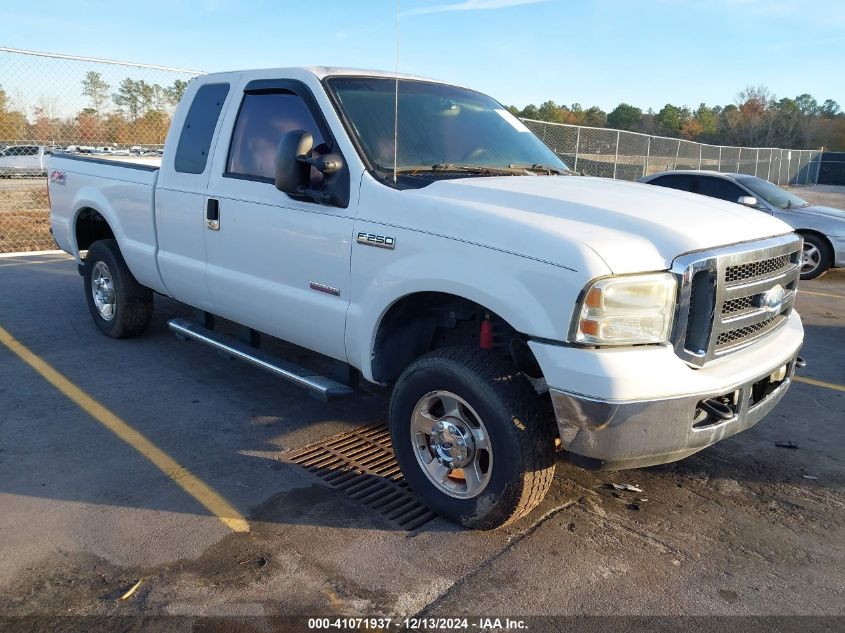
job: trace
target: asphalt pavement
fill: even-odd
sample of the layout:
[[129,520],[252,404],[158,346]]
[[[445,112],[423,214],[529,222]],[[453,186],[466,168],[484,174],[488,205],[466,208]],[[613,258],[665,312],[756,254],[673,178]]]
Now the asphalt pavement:
[[[757,426],[678,463],[632,471],[595,473],[560,462],[551,492],[541,507],[520,522],[500,531],[473,533],[437,518],[412,534],[398,528],[380,513],[321,482],[285,458],[291,451],[358,427],[386,422],[387,401],[383,395],[363,393],[336,403],[321,403],[297,388],[198,345],[177,341],[166,328],[167,318],[192,315],[188,308],[157,296],[154,323],[145,338],[117,341],[103,337],[90,319],[75,263],[64,255],[33,255],[0,259],[0,615],[11,630],[93,630],[101,615],[120,616],[127,627],[145,617],[164,616],[169,630],[191,630],[198,616],[236,617],[249,630],[287,630],[273,616],[349,616],[517,618],[531,630],[555,630],[549,616],[724,616],[731,627],[735,616],[828,616],[812,622],[839,627],[845,615],[845,491],[845,270],[802,284],[797,306],[805,322],[807,366],[776,410]],[[642,493],[612,490],[611,482],[635,484]],[[700,620],[671,620],[673,630],[694,627]],[[303,365],[312,360],[303,350],[285,349]]]

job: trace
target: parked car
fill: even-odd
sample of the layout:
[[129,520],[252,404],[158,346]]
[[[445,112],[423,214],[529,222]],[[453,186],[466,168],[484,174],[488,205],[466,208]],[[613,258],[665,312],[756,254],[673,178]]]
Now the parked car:
[[845,211],[829,207],[812,204],[766,180],[751,175],[688,170],[677,170],[658,173],[640,180],[646,183],[696,193],[744,205],[763,211],[784,221],[804,238],[801,272],[801,279],[809,280],[819,277],[832,267],[845,267]]
[[0,177],[27,176],[41,176],[46,175],[47,166],[45,158],[53,152],[54,148],[34,145],[14,145],[4,148],[0,153]]
[[[191,81],[174,115],[160,165],[56,155],[49,161],[52,229],[59,246],[77,258],[89,311],[98,329],[113,338],[141,335],[150,324],[155,292],[198,308],[197,321],[170,319],[172,331],[274,373],[327,399],[349,395],[360,381],[392,389],[388,423],[401,472],[423,502],[443,516],[473,528],[495,528],[524,515],[541,501],[553,480],[557,438],[571,460],[594,469],[636,467],[678,460],[758,423],[788,390],[804,336],[799,314],[792,309],[799,275],[800,238],[782,221],[724,202],[631,183],[572,175],[563,162],[500,103],[473,90],[408,76],[331,68],[285,68],[204,75]],[[333,360],[345,370],[330,377],[271,356],[259,346],[263,335],[284,339]],[[242,325],[243,338],[228,337],[215,327],[222,319]]]

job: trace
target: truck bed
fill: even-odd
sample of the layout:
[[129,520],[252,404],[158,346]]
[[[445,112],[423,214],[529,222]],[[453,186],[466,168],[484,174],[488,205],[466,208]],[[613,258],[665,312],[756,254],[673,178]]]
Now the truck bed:
[[79,259],[81,250],[86,250],[76,243],[74,227],[78,217],[88,209],[95,209],[113,229],[127,263],[140,283],[157,290],[163,288],[156,266],[155,188],[159,172],[160,157],[96,157],[65,154],[57,154],[48,158],[48,185],[51,202],[51,224],[54,237],[59,247]]
[[63,153],[57,153],[53,155],[58,158],[82,161],[91,163],[106,164],[117,164],[120,166],[135,167],[139,167],[143,169],[159,169],[161,162],[161,156],[113,156],[105,154],[86,155]]

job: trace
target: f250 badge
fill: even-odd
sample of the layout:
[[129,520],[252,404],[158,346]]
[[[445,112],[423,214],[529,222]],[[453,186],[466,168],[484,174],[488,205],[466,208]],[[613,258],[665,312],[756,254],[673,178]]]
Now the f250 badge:
[[66,174],[64,171],[56,170],[52,170],[50,174],[50,183],[58,185],[66,185]]
[[393,250],[395,246],[396,241],[394,237],[385,236],[364,232],[357,232],[357,242],[360,244]]

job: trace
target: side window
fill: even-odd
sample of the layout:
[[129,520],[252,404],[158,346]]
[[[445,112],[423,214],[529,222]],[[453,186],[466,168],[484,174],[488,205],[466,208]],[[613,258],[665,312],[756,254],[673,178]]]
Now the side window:
[[22,155],[32,156],[36,156],[39,155],[39,149],[36,145],[31,147],[26,147],[22,153]]
[[175,157],[175,171],[184,173],[199,174],[204,173],[214,131],[230,87],[226,82],[217,84],[206,84],[199,88],[192,102],[183,124]]
[[272,181],[274,177],[276,152],[282,136],[291,131],[302,129],[313,134],[315,151],[319,151],[324,142],[319,128],[305,102],[301,97],[289,91],[246,93],[243,100],[234,129],[225,173]]
[[699,180],[696,193],[703,195],[720,199],[727,201],[736,203],[740,196],[748,195],[734,183],[724,178],[702,177]]
[[685,191],[691,191],[692,179],[690,175],[667,175],[666,176],[662,176],[650,182],[650,184]]

